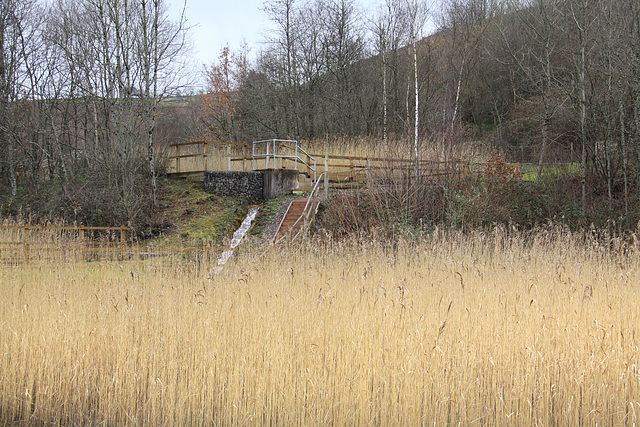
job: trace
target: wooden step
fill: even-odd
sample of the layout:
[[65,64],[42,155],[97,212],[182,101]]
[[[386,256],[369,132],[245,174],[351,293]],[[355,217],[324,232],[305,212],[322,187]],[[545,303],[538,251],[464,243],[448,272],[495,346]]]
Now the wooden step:
[[[279,229],[276,235],[276,239],[277,239],[286,234],[296,222],[302,215],[307,202],[306,197],[301,199],[297,199],[292,201],[286,214],[282,221]],[[296,227],[296,230],[303,226],[303,220],[301,220]]]

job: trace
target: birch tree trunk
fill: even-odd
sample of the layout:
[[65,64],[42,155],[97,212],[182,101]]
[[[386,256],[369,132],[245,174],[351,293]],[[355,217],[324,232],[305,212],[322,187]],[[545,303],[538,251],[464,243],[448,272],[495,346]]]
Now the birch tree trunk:
[[413,53],[414,85],[414,97],[415,101],[414,122],[414,153],[415,165],[415,175],[417,179],[419,164],[419,154],[418,150],[419,140],[419,114],[420,106],[419,95],[418,72],[417,52],[416,41],[416,37],[414,33],[413,42]]

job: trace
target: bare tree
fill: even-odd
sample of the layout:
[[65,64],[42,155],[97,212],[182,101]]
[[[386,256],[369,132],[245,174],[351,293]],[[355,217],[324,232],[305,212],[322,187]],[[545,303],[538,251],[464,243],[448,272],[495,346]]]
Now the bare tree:
[[17,134],[15,126],[16,122],[12,119],[19,100],[29,96],[28,73],[26,69],[29,53],[28,41],[36,31],[38,18],[35,14],[37,6],[34,0],[2,0],[0,4],[0,147],[4,152],[2,156],[4,171],[9,181],[12,195],[17,195],[16,166]]
[[207,85],[205,93],[201,94],[199,98],[197,118],[205,138],[211,138],[215,140],[240,142],[240,127],[239,108],[242,102],[240,98],[242,94],[241,89],[247,76],[247,59],[245,53],[232,53],[228,46],[222,49],[216,62],[208,67],[205,72]]
[[360,19],[355,4],[353,0],[332,0],[324,2],[324,26],[322,34],[327,75],[325,81],[329,93],[333,102],[331,106],[332,113],[327,119],[335,125],[334,133],[355,134],[356,122],[355,112],[357,111],[358,99],[357,81],[359,70],[351,66],[364,57],[364,37]]
[[140,71],[141,81],[140,99],[144,106],[144,114],[143,121],[145,126],[147,138],[147,151],[153,198],[153,204],[157,206],[157,181],[156,158],[154,150],[154,136],[159,105],[163,98],[173,94],[187,83],[179,80],[179,67],[183,64],[185,51],[187,43],[187,27],[185,15],[186,0],[182,8],[181,16],[177,22],[173,22],[168,19],[166,2],[162,0],[140,0],[138,23],[142,37],[137,39],[138,43],[135,50],[137,54],[137,65]]
[[[184,16],[176,22],[169,20],[164,0],[60,0],[50,15],[51,24],[48,38],[51,48],[59,53],[56,73],[58,98],[67,100],[68,119],[75,123],[73,131],[67,125],[67,133],[75,139],[75,151],[82,153],[87,173],[98,174],[105,185],[104,200],[110,199],[125,212],[128,220],[133,222],[138,212],[145,208],[145,199],[141,193],[145,162],[148,170],[151,200],[155,205],[157,190],[157,170],[155,133],[158,110],[163,98],[172,94],[182,86],[181,60],[185,51],[187,27]],[[57,137],[58,131],[52,134]]]
[[452,131],[459,118],[463,91],[469,83],[473,73],[477,70],[477,64],[480,58],[486,31],[489,26],[489,19],[496,15],[497,8],[486,0],[449,0],[444,4],[444,9],[440,18],[442,27],[448,35],[448,71],[454,79],[453,88],[453,103],[450,115],[449,125]]
[[[622,2],[622,16],[625,17],[626,26],[622,28],[626,30],[629,53],[628,57],[631,63],[629,68],[632,118],[631,122],[633,129],[632,134],[636,144],[637,161],[640,163],[640,4],[633,2],[626,3]],[[637,180],[640,185],[640,173],[637,173]]]
[[413,155],[415,162],[415,171],[417,176],[419,157],[419,148],[420,110],[420,89],[418,77],[418,60],[417,41],[421,38],[422,32],[428,18],[428,9],[426,4],[417,0],[406,0],[407,16],[409,23],[409,41],[411,46],[413,70],[414,104],[413,149]]
[[582,183],[581,208],[583,215],[587,212],[587,191],[586,183],[588,164],[588,153],[593,147],[589,140],[588,119],[588,94],[590,87],[588,74],[592,57],[595,52],[592,48],[596,46],[594,39],[597,21],[601,18],[599,4],[601,0],[568,0],[562,4],[562,10],[565,21],[563,27],[567,32],[568,38],[571,43],[568,53],[573,60],[573,68],[574,82],[577,94],[574,94],[575,103],[577,107],[579,116],[579,132],[581,147],[581,179]]
[[319,112],[327,110],[330,96],[327,91],[324,81],[327,71],[327,57],[325,53],[324,32],[326,21],[324,16],[326,12],[324,3],[319,0],[303,5],[297,22],[301,27],[299,33],[299,46],[297,53],[299,60],[301,85],[300,89],[300,110],[301,128],[305,136],[312,139],[322,133],[325,124]]
[[298,64],[298,50],[300,34],[300,26],[298,22],[300,16],[295,6],[295,0],[271,0],[264,5],[264,10],[276,27],[267,39],[268,49],[263,54],[261,60],[263,68],[273,78],[276,85],[282,89],[284,99],[281,103],[281,107],[284,113],[284,126],[288,137],[295,137],[299,132],[299,121],[297,92],[300,84],[300,76]]
[[559,28],[561,24],[561,17],[554,5],[554,1],[542,0],[535,0],[525,3],[512,3],[517,17],[515,21],[506,16],[502,17],[498,26],[507,52],[511,60],[511,65],[521,72],[532,87],[531,92],[542,99],[542,110],[541,117],[535,119],[540,122],[541,143],[538,158],[538,165],[535,180],[540,180],[546,159],[546,153],[551,143],[550,130],[550,123],[557,111],[559,104],[552,104],[552,94],[557,92],[560,85],[556,78],[557,56],[562,54],[560,47]]

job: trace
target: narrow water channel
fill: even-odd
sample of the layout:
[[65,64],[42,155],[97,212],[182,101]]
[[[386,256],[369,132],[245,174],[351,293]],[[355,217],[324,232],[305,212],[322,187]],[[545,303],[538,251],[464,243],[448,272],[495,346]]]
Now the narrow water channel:
[[258,206],[251,206],[248,211],[247,215],[238,229],[234,232],[229,249],[224,251],[219,258],[217,264],[218,266],[213,268],[213,272],[217,274],[222,270],[224,265],[234,253],[235,249],[241,242],[247,232],[250,228],[252,221],[254,220],[259,208]]

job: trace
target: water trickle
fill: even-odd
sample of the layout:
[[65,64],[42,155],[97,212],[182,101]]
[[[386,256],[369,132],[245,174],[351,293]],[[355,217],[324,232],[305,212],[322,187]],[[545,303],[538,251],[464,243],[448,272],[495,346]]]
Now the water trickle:
[[222,270],[224,265],[229,259],[232,256],[235,249],[241,242],[246,233],[249,229],[259,209],[256,205],[249,208],[247,215],[243,221],[238,229],[234,233],[230,245],[229,249],[223,252],[217,262],[218,266],[213,268],[213,272],[217,274]]

